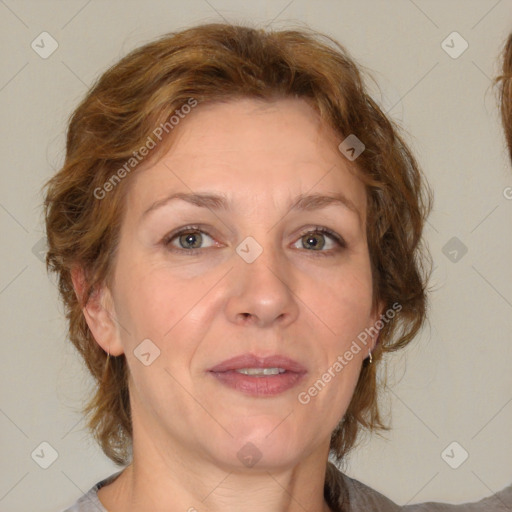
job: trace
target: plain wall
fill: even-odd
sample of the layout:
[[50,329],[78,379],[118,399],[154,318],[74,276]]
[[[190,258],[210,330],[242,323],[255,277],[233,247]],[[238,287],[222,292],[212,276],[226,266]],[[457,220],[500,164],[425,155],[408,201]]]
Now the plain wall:
[[[97,76],[130,50],[162,34],[198,23],[225,20],[281,28],[306,24],[338,39],[359,63],[371,69],[383,92],[374,89],[375,97],[404,128],[434,191],[436,202],[425,233],[434,261],[429,324],[406,350],[388,358],[389,387],[383,405],[390,413],[391,430],[385,438],[366,438],[350,458],[345,471],[402,504],[421,501],[473,501],[489,495],[512,482],[512,343],[512,188],[512,172],[506,155],[492,79],[499,73],[498,56],[512,24],[511,0],[396,0],[386,1],[283,0],[242,2],[231,0],[158,1],[6,0],[0,3],[0,39],[1,43],[0,94],[1,121],[0,224],[2,234],[0,280],[0,335],[2,351],[0,378],[0,510],[53,512],[63,509],[102,478],[119,469],[105,458],[83,428],[79,407],[92,384],[66,335],[66,326],[54,281],[47,278],[41,254],[44,245],[40,188],[62,163],[67,118]],[[58,452],[58,459],[44,470],[30,456],[42,441],[48,443]],[[453,470],[440,455],[454,440],[469,454],[467,461]],[[45,30],[59,43],[56,51],[44,60],[30,45]],[[455,30],[470,46],[456,59],[447,54],[441,44]],[[462,42],[449,42],[456,52]]]

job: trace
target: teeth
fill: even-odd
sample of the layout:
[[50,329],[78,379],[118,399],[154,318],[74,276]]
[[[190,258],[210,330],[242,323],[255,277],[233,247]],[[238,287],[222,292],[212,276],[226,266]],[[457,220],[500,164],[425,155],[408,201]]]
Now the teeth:
[[277,375],[285,372],[287,370],[280,368],[244,368],[236,370],[239,374],[240,373],[247,375],[256,376]]

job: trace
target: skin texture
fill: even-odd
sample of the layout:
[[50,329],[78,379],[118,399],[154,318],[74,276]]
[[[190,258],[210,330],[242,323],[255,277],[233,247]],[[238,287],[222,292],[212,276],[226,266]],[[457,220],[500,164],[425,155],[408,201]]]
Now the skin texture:
[[[372,279],[366,235],[366,195],[364,187],[337,148],[340,140],[305,101],[296,99],[279,100],[271,103],[247,99],[199,106],[175,128],[172,148],[155,164],[132,174],[111,288],[104,287],[83,310],[96,341],[112,355],[125,354],[130,370],[130,390],[134,436],[133,462],[115,482],[99,490],[99,498],[109,511],[174,510],[262,510],[268,511],[329,510],[322,495],[330,435],[348,407],[364,359],[372,347],[363,348],[306,406],[298,401],[298,394],[308,389],[347,350],[360,332],[374,325],[383,311],[372,311]],[[308,371],[298,386],[271,397],[254,397],[223,385],[207,370],[229,358],[248,353],[263,357],[278,354],[297,360]],[[223,195],[227,209],[203,208],[177,198],[143,215],[154,203],[175,193]],[[300,194],[344,195],[358,212],[338,203],[302,211],[289,208]],[[160,349],[160,356],[147,367],[134,356],[134,349],[148,337]],[[190,255],[186,236],[176,236],[166,245],[166,236],[188,225],[199,225],[202,237],[192,239],[200,248]],[[235,250],[250,235],[264,249],[261,255],[250,265]],[[262,458],[252,467],[243,465],[237,455],[249,442],[256,446]],[[314,234],[315,247],[308,240],[317,227],[328,228],[346,240],[345,248],[327,235]]]

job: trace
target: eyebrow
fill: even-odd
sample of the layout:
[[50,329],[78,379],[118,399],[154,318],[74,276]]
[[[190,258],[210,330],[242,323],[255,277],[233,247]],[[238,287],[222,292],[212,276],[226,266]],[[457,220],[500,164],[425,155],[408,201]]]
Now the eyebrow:
[[[341,206],[357,215],[361,222],[361,216],[360,212],[353,202],[341,192],[333,195],[311,194],[300,194],[289,207],[288,211],[294,210],[303,211],[311,211],[325,208],[331,205]],[[175,193],[153,203],[149,208],[144,211],[141,217],[145,217],[150,213],[178,199],[202,208],[206,208],[212,210],[231,210],[230,205],[227,199],[221,195],[209,194],[187,193]]]

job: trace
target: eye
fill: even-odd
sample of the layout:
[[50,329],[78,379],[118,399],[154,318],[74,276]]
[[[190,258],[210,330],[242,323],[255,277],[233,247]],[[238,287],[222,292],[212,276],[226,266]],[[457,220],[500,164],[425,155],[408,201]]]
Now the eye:
[[[214,245],[214,242],[211,236],[206,233],[195,226],[188,226],[166,236],[163,241],[164,245],[171,250],[191,252],[195,252],[196,249],[202,249],[210,247]],[[203,245],[209,241],[209,245]]]
[[[312,230],[310,230],[303,234],[295,244],[294,247],[301,248],[314,252],[334,252],[346,247],[346,244],[340,236],[326,228],[317,227]],[[301,247],[296,246],[300,243]]]
[[[207,233],[198,226],[185,226],[167,235],[162,242],[165,247],[174,252],[180,252],[186,254],[193,254],[202,249],[206,249],[216,245],[215,240]],[[316,227],[303,233],[293,246],[298,249],[304,249],[311,252],[327,255],[338,252],[347,246],[342,237],[329,229],[321,227]]]

